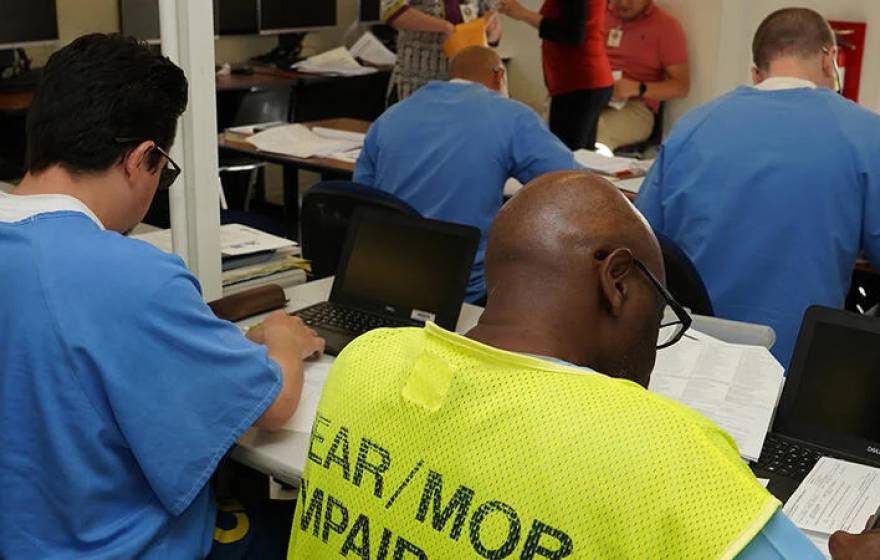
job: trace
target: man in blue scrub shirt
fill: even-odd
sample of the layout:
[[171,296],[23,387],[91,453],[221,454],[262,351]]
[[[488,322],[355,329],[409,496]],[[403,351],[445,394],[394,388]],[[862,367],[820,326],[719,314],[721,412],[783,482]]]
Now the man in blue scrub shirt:
[[92,35],[81,38],[51,56],[27,119],[28,173],[13,195],[0,195],[0,546],[1,558],[200,558],[210,553],[216,510],[208,482],[219,461],[240,434],[252,425],[278,430],[295,410],[302,386],[302,359],[321,351],[324,343],[301,323],[280,313],[271,316],[246,340],[234,325],[216,318],[202,301],[198,283],[179,258],[119,234],[141,221],[157,189],[170,187],[179,170],[166,154],[175,136],[176,122],[186,105],[187,83],[181,69],[132,40],[116,36]]
[[475,226],[481,230],[481,239],[466,294],[466,301],[478,302],[485,296],[485,284],[483,266],[488,230],[503,201],[503,187],[508,178],[513,177],[524,184],[550,171],[578,169],[571,151],[552,134],[538,115],[526,105],[505,98],[505,68],[494,50],[483,47],[469,47],[457,55],[450,65],[451,81],[431,81],[405,100],[390,108],[370,127],[354,173],[354,181],[386,191],[405,201],[426,217]]
[[834,93],[837,48],[831,28],[820,15],[808,9],[785,9],[769,15],[757,30],[753,44],[755,87],[742,87],[685,115],[667,140],[636,202],[655,230],[673,239],[693,261],[704,280],[717,314],[723,317],[773,326],[778,337],[772,353],[787,367],[804,312],[811,303],[843,308],[855,263],[862,248],[873,263],[880,264],[880,117]]

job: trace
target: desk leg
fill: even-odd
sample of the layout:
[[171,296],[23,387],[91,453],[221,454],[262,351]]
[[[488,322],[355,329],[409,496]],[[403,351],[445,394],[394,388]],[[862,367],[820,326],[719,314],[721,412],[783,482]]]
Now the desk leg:
[[283,219],[288,239],[299,240],[299,194],[298,167],[291,165],[283,165],[283,202],[284,206]]

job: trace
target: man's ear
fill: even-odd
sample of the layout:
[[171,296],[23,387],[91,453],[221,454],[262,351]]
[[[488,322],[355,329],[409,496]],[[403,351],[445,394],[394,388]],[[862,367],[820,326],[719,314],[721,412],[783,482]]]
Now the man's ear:
[[753,85],[757,85],[761,83],[764,79],[762,72],[757,68],[754,64],[751,68],[751,74]]
[[123,168],[127,177],[132,178],[143,172],[152,173],[149,167],[149,156],[156,144],[151,141],[144,141],[138,145],[131,151],[127,155],[123,161]]
[[629,249],[622,248],[614,251],[603,260],[599,269],[599,281],[601,292],[605,305],[613,317],[621,316],[623,306],[629,293],[627,277],[634,265],[634,257]]

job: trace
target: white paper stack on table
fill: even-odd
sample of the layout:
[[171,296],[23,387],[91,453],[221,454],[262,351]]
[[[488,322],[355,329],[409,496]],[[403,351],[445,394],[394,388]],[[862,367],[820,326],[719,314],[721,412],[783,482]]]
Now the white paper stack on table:
[[363,146],[365,134],[361,133],[318,127],[309,128],[301,124],[290,124],[285,126],[274,127],[248,137],[246,141],[261,151],[301,158],[322,157],[332,157],[337,154],[341,155],[359,149]]
[[795,525],[830,559],[827,541],[830,535],[839,530],[858,533],[863,531],[868,520],[880,504],[880,469],[822,456],[782,509]]
[[741,457],[751,461],[758,461],[784,381],[784,369],[766,348],[755,346],[730,344],[691,329],[677,344],[659,351],[648,389],[659,393],[694,409],[714,422],[731,435],[737,444]]
[[[225,224],[220,227],[220,236],[221,252],[224,258],[240,258],[254,254],[272,252],[271,256],[263,262],[230,269],[223,272],[224,295],[235,293],[262,283],[277,283],[284,288],[306,282],[306,262],[299,257],[300,251],[296,242],[266,233],[241,224]],[[168,253],[173,253],[171,229],[164,229],[131,236],[151,244]]]
[[596,173],[619,178],[636,177],[645,175],[653,164],[655,160],[637,160],[635,159],[602,155],[594,151],[581,149],[574,152],[575,159],[579,164]]
[[310,57],[303,61],[294,64],[293,68],[302,72],[313,73],[336,76],[353,76],[369,74],[377,72],[377,68],[360,65],[351,53],[344,47],[338,47],[329,51]]
[[323,388],[333,362],[335,358],[325,355],[317,361],[305,363],[303,371],[303,387],[300,401],[295,412],[282,429],[292,431],[307,433],[311,432]]

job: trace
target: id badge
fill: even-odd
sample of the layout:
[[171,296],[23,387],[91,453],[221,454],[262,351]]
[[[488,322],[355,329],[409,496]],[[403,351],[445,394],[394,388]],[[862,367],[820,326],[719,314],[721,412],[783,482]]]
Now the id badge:
[[615,28],[609,31],[607,42],[607,46],[611,48],[619,48],[622,42],[623,34],[623,30],[620,28]]
[[463,23],[467,23],[474,20],[479,16],[479,11],[476,3],[467,3],[460,5],[460,9]]

